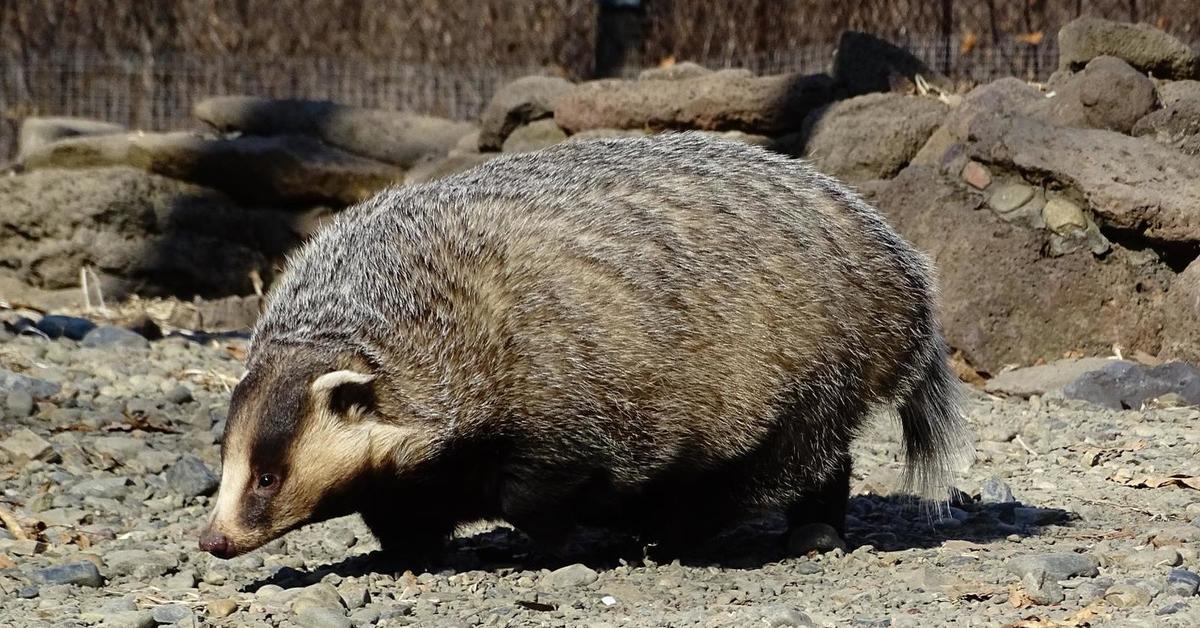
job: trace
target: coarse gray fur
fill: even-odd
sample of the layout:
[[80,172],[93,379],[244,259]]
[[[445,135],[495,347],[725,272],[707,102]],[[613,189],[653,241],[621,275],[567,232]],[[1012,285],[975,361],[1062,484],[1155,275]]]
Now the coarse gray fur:
[[478,450],[495,456],[494,505],[480,505],[478,516],[503,516],[521,527],[538,528],[557,510],[612,510],[624,517],[650,501],[684,511],[700,499],[741,508],[798,508],[829,484],[840,495],[849,473],[849,444],[872,409],[897,407],[904,433],[910,481],[924,495],[944,496],[949,469],[968,441],[937,317],[936,292],[930,260],[910,247],[860,196],[806,164],[754,147],[696,132],[645,138],[573,141],[534,153],[503,156],[465,173],[426,184],[390,189],[339,216],[294,255],[254,333],[249,368],[275,354],[271,347],[311,347],[316,355],[351,351],[375,370],[381,414],[387,421],[422,424],[448,450],[468,441],[496,443]]

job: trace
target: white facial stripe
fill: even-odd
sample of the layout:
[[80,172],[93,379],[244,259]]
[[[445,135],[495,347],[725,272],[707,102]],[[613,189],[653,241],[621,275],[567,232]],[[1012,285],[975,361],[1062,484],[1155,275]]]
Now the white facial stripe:
[[375,377],[372,375],[350,370],[340,370],[327,373],[317,378],[313,383],[311,387],[314,392],[330,390],[340,385],[349,383],[364,384],[371,382]]
[[239,499],[245,491],[250,474],[250,470],[246,460],[241,456],[227,456],[223,465],[221,481],[213,516],[213,521],[229,527],[236,517]]

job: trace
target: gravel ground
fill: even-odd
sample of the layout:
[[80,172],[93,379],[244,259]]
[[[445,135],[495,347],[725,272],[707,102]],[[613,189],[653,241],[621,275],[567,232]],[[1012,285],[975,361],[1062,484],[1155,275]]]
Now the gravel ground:
[[957,504],[939,515],[890,495],[902,467],[895,428],[884,424],[859,440],[847,551],[790,558],[779,553],[781,522],[770,518],[745,525],[704,551],[706,558],[680,561],[602,534],[581,534],[575,555],[553,562],[541,557],[518,534],[501,525],[476,525],[459,533],[436,572],[398,572],[379,559],[375,542],[355,517],[306,528],[232,562],[215,559],[196,550],[196,532],[209,511],[228,390],[240,374],[244,340],[230,338],[196,342],[176,336],[154,342],[111,328],[79,342],[0,334],[0,505],[8,520],[0,534],[0,625],[473,626],[983,626],[1200,626],[1200,479],[1200,410],[1189,408],[1115,412],[1055,399],[1005,400],[974,394],[967,409],[978,436],[978,461],[959,475]]

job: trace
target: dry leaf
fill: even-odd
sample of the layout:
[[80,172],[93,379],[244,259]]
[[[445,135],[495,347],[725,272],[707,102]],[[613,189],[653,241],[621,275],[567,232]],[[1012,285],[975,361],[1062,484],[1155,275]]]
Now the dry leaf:
[[971,54],[977,46],[979,38],[977,34],[971,31],[967,31],[963,36],[960,46],[960,54],[965,56]]
[[1147,488],[1151,489],[1171,486],[1196,490],[1200,490],[1200,476],[1191,476],[1182,474],[1134,476],[1132,471],[1123,468],[1118,470],[1106,479],[1122,485],[1135,488]]
[[1035,31],[1033,32],[1020,34],[1015,37],[1016,40],[1022,43],[1035,46],[1041,44],[1046,34],[1042,31]]

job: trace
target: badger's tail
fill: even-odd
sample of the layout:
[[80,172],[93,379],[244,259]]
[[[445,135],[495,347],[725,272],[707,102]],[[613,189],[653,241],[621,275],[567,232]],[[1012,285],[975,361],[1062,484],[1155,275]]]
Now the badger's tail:
[[906,457],[905,487],[921,496],[937,500],[946,500],[950,486],[950,478],[956,467],[973,454],[973,446],[966,420],[961,410],[962,392],[961,384],[949,365],[945,343],[939,337],[935,349],[926,359],[919,380],[899,406]]

